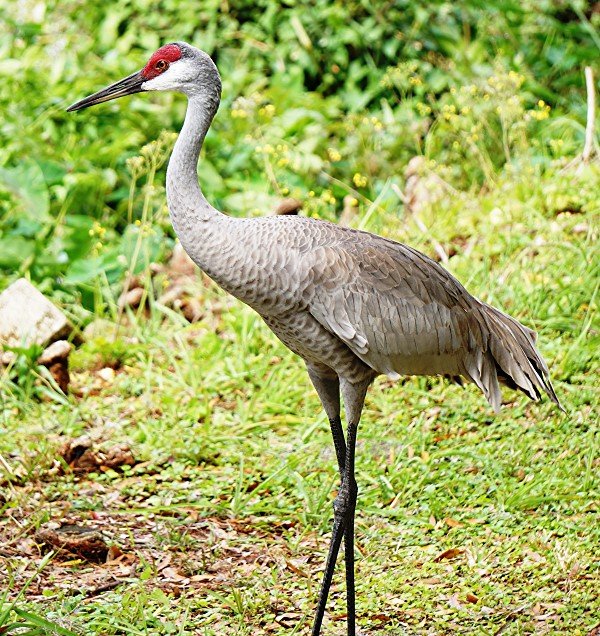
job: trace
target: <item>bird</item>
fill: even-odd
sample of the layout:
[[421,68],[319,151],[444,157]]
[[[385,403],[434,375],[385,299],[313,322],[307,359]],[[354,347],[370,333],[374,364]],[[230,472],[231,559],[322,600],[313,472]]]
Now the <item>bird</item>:
[[[356,606],[354,553],[354,522],[358,490],[355,475],[355,451],[359,424],[367,390],[377,376],[384,375],[393,380],[412,375],[437,375],[476,384],[496,413],[501,408],[501,384],[520,391],[537,402],[543,394],[563,410],[550,381],[548,366],[536,347],[536,333],[508,315],[471,295],[462,284],[437,262],[408,246],[383,237],[314,218],[298,216],[231,217],[213,207],[203,195],[198,178],[198,161],[203,142],[221,101],[221,77],[210,55],[185,42],[170,42],[154,52],[141,70],[71,105],[67,111],[78,111],[109,100],[145,91],[176,91],[188,97],[184,122],[170,157],[166,175],[167,202],[173,229],[189,257],[220,287],[256,311],[281,342],[302,359],[330,424],[341,483],[333,504],[333,527],[311,631],[312,636],[320,636],[336,562],[343,542],[344,550],[348,636],[356,636]],[[341,421],[341,401],[345,409],[346,433]]]

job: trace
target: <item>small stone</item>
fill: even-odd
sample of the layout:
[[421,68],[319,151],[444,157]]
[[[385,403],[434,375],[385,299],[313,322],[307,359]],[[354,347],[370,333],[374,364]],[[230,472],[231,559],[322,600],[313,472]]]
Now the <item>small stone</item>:
[[48,368],[50,373],[63,393],[67,393],[70,382],[69,367],[69,363],[68,358],[72,348],[71,344],[64,340],[60,340],[47,347],[38,359],[38,363]]
[[186,293],[185,288],[181,285],[174,285],[169,288],[158,298],[158,302],[163,305],[167,307],[179,307]]
[[46,366],[62,361],[67,360],[73,346],[68,341],[62,340],[58,340],[45,349],[38,359],[39,364]]
[[41,529],[35,534],[36,541],[49,548],[56,548],[78,556],[88,561],[99,563],[105,562],[109,549],[105,539],[100,529],[91,527],[85,527],[73,524],[65,524],[58,528]]
[[134,466],[136,462],[131,449],[125,444],[116,445],[104,451],[95,447],[93,442],[87,435],[79,438],[72,439],[66,442],[59,451],[59,455],[74,473],[83,474],[111,469],[117,470],[124,466]]
[[588,224],[584,222],[576,224],[571,231],[575,234],[584,234],[588,232],[589,228]]
[[5,344],[11,346],[29,346],[35,343],[44,346],[53,341],[64,338],[70,334],[72,327],[64,314],[26,279],[21,278],[11,285],[0,294],[0,345]]
[[110,367],[106,367],[101,369],[97,372],[98,376],[106,383],[113,383],[115,376],[115,370]]
[[284,198],[277,204],[274,210],[276,215],[297,215],[302,208],[303,204],[300,200],[293,198]]

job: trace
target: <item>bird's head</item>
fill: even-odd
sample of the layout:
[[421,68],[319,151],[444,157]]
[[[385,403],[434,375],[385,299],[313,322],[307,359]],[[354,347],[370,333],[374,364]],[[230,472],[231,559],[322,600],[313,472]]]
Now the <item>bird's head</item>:
[[124,96],[144,91],[175,91],[184,93],[189,97],[204,97],[210,102],[219,103],[221,88],[221,80],[217,69],[211,58],[204,52],[186,43],[178,42],[164,45],[155,52],[141,70],[71,105],[67,110],[74,111]]

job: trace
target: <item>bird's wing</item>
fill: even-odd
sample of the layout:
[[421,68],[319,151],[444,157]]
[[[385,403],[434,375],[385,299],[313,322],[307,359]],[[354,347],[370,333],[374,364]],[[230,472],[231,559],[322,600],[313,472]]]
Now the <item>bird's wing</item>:
[[547,366],[535,345],[535,333],[509,316],[471,296],[458,281],[437,263],[410,247],[367,233],[328,225],[321,229],[319,243],[312,244],[309,283],[306,289],[305,305],[317,321],[339,338],[360,358],[375,370],[394,378],[400,374],[461,375],[475,383],[497,411],[501,407],[500,381],[536,399],[544,392],[560,407],[550,381]]
[[314,247],[311,255],[312,277],[308,303],[309,311],[322,325],[342,340],[359,357],[377,371],[395,377],[402,373],[457,373],[452,367],[452,357],[469,343],[469,331],[481,342],[479,322],[471,313],[481,305],[453,277],[434,261],[409,247],[368,233],[344,230],[336,233],[335,239]]

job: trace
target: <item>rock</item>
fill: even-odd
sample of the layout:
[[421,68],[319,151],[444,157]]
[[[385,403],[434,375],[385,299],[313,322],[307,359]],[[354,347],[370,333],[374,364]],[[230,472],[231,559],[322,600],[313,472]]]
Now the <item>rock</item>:
[[69,370],[69,365],[68,358],[72,348],[71,344],[63,339],[55,342],[44,350],[42,354],[38,359],[38,363],[48,368],[49,371],[63,393],[67,394],[70,381]]
[[283,198],[277,205],[274,210],[275,215],[293,215],[298,214],[299,210],[302,209],[303,204],[300,200],[293,198]]
[[115,370],[110,367],[104,367],[97,372],[98,376],[106,383],[113,383],[115,376]]
[[185,251],[181,243],[176,243],[173,250],[173,253],[169,262],[168,270],[170,278],[176,278],[179,276],[187,276],[194,277],[198,268]]
[[186,294],[186,290],[184,286],[176,284],[167,289],[158,299],[158,303],[171,308],[180,309],[182,301]]
[[73,346],[68,341],[62,340],[58,340],[45,349],[38,359],[38,363],[47,366],[62,361],[67,360]]
[[181,305],[181,309],[184,316],[190,323],[194,323],[199,321],[204,315],[204,311],[202,306],[200,302],[195,298],[191,297],[187,297],[182,301]]
[[37,344],[44,346],[50,343],[68,336],[72,332],[72,327],[63,313],[28,281],[22,277],[11,285],[0,294],[0,345],[19,346]]

